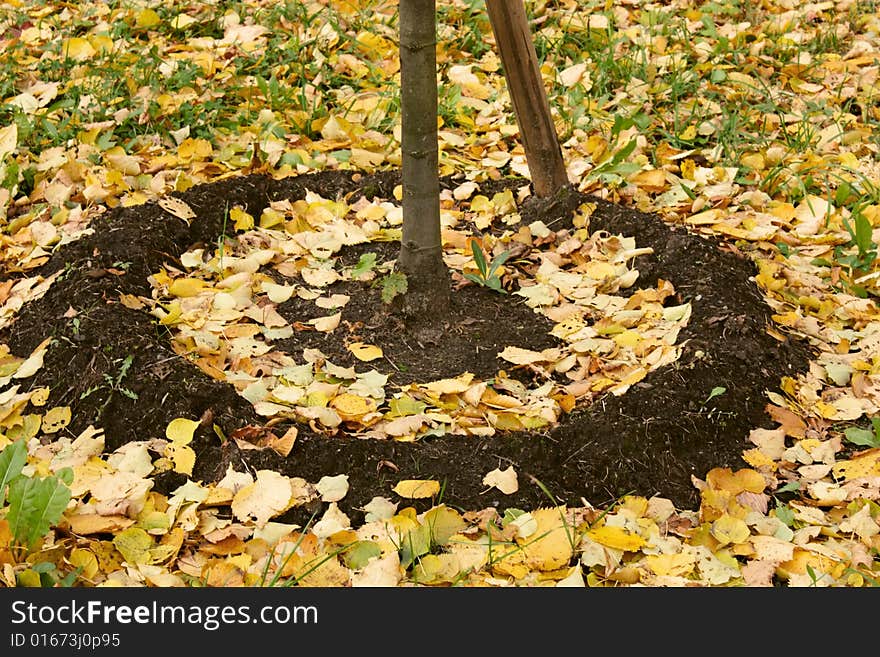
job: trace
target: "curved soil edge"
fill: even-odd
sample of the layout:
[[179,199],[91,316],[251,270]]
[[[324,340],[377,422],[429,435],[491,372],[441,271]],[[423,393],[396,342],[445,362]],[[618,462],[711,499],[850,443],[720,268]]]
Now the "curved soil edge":
[[[440,501],[464,511],[489,507],[531,509],[556,503],[605,505],[626,493],[669,498],[679,509],[697,508],[700,496],[692,481],[716,467],[746,467],[741,456],[752,428],[770,427],[765,390],[778,390],[782,377],[805,371],[812,354],[804,342],[778,340],[767,333],[771,312],[751,278],[755,273],[754,263],[717,243],[645,214],[572,191],[565,202],[550,207],[526,203],[520,210],[525,224],[539,219],[556,230],[570,220],[572,210],[587,200],[597,204],[589,229],[634,236],[639,247],[650,246],[654,254],[638,257],[639,287],[662,278],[672,282],[682,301],[692,302],[692,317],[678,339],[684,346],[680,360],[651,374],[621,397],[607,396],[571,414],[550,431],[504,433],[488,438],[445,435],[410,443],[313,434],[303,427],[292,451],[285,459],[270,450],[241,450],[230,440],[221,445],[207,422],[193,440],[197,455],[194,480],[217,481],[230,464],[237,469],[271,469],[316,483],[323,475],[348,474],[350,491],[337,505],[356,523],[363,518],[359,510],[378,494],[423,510]],[[199,418],[208,411],[226,435],[247,424],[263,424],[249,403],[228,384],[215,381],[171,350],[165,331],[149,314],[120,305],[119,294],[151,295],[147,277],[197,243],[214,244],[222,231],[225,208],[238,204],[258,216],[271,200],[303,198],[308,190],[329,198],[353,192],[390,198],[399,171],[356,176],[346,171],[329,171],[276,180],[257,174],[196,186],[179,195],[197,214],[189,224],[173,217],[155,203],[112,210],[92,223],[93,233],[60,248],[37,274],[65,271],[42,298],[28,303],[0,336],[14,354],[26,356],[49,335],[55,338],[41,369],[22,386],[51,388],[47,407],[70,405],[74,417],[66,432],[74,437],[91,424],[104,429],[107,453],[128,442],[163,437],[168,422],[177,417]],[[437,479],[442,485],[441,499],[402,501],[390,490],[400,479]],[[486,472],[512,465],[519,474],[520,489],[510,496],[481,484]],[[165,473],[156,477],[155,488],[165,493],[186,481],[182,475]],[[524,179],[512,178],[483,185],[482,193],[529,184]],[[281,520],[304,523],[319,506],[290,510]],[[726,388],[707,409],[703,404],[713,387]]]

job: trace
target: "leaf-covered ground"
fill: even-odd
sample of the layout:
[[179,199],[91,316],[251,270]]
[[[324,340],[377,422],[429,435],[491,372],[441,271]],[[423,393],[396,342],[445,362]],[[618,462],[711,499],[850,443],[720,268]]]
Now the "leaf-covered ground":
[[[880,461],[876,242],[880,211],[877,168],[878,13],[874,2],[589,3],[527,2],[569,173],[578,190],[728,242],[726,248],[755,261],[755,282],[774,312],[770,335],[806,340],[817,353],[807,371],[780,381],[780,392],[764,391],[773,428],[753,428],[739,468],[717,468],[693,480],[701,503],[691,510],[638,490],[607,505],[459,511],[442,504],[418,513],[406,500],[434,499],[441,482],[405,479],[365,507],[365,522],[355,526],[336,504],[348,494],[345,473],[311,482],[269,470],[235,471],[214,484],[189,480],[166,495],[152,489],[158,473],[192,474],[198,457],[190,445],[195,431],[211,418],[176,417],[163,436],[106,453],[101,427],[67,433],[76,423],[68,406],[47,407],[50,389],[29,385],[53,345],[47,340],[25,355],[6,350],[0,361],[0,473],[11,479],[0,525],[1,576],[7,586],[65,581],[85,585],[427,585],[873,586],[878,579]],[[504,250],[544,254],[506,263],[499,278],[519,300],[546,316],[557,344],[545,348],[498,345],[511,370],[537,376],[484,379],[463,373],[387,387],[389,373],[367,367],[383,355],[379,345],[349,339],[350,364],[328,362],[317,343],[286,360],[265,344],[300,332],[335,333],[347,300],[321,291],[339,280],[377,282],[377,294],[393,295],[399,283],[384,261],[363,257],[333,267],[342,246],[395,240],[401,212],[395,194],[345,201],[312,195],[250,213],[246,207],[226,207],[223,240],[194,248],[149,277],[150,289],[113,300],[170,328],[174,349],[216,379],[230,382],[273,427],[293,418],[318,433],[344,425],[365,439],[413,441],[434,432],[469,436],[550,427],[575,406],[601,394],[618,395],[679,356],[678,334],[690,318],[690,303],[673,303],[676,283],[662,280],[629,296],[615,296],[637,281],[638,240],[590,230],[591,203],[575,208],[567,234],[537,223],[519,226],[518,195],[481,193],[496,181],[528,173],[482,2],[440,2],[441,174],[461,180],[443,195],[446,258],[459,285],[476,273],[471,228],[489,257]],[[110,209],[158,201],[169,222],[193,219],[179,194],[199,184],[259,172],[279,180],[333,168],[369,173],[399,167],[395,2],[0,3],[0,219],[3,223],[0,328],[14,331],[21,308],[64,281],[64,269],[44,278],[37,272],[58,248],[87,236],[92,223]],[[292,430],[233,437],[283,455],[298,437]],[[303,528],[272,519],[316,499],[330,507]],[[487,470],[485,485],[511,494],[518,485],[515,469]],[[124,360],[102,392],[131,396]],[[282,315],[290,300],[316,311],[298,327]],[[707,413],[727,392],[720,386],[705,392]],[[128,263],[122,261],[95,276],[123,276]],[[33,522],[35,507],[57,518],[46,526]]]

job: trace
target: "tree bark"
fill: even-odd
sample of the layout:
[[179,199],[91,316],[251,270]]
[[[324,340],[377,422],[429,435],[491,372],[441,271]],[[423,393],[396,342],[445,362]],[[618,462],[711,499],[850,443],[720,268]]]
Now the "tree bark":
[[533,42],[523,0],[485,0],[490,21],[496,40],[527,160],[534,191],[537,196],[544,198],[554,197],[570,184],[565,167]]
[[398,268],[407,278],[407,290],[400,300],[399,308],[407,318],[428,319],[448,306],[451,292],[449,274],[442,256],[440,220],[438,136],[437,131],[438,101],[436,58],[436,0],[399,0],[400,39],[402,148],[403,226]]

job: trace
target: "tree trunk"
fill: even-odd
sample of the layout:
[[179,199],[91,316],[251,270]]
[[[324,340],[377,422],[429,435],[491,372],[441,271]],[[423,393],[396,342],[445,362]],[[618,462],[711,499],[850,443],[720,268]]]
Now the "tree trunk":
[[435,0],[399,0],[401,82],[403,225],[398,267],[407,278],[407,292],[400,297],[399,307],[407,318],[428,319],[448,306],[450,297],[450,283],[448,271],[442,257],[440,220],[438,136],[437,131],[438,99],[436,61],[436,13]]
[[486,0],[486,6],[499,51],[525,152],[534,191],[537,196],[544,198],[554,197],[570,185],[562,156],[531,34],[523,0]]

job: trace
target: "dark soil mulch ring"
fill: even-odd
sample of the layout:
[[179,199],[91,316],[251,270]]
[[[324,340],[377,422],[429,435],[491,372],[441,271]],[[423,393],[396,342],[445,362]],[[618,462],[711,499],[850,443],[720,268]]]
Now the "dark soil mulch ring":
[[[665,496],[681,509],[696,509],[700,499],[692,481],[716,467],[746,467],[741,457],[751,429],[770,426],[765,390],[778,390],[781,379],[806,370],[811,354],[804,342],[776,340],[767,331],[771,312],[752,280],[754,264],[709,240],[668,224],[658,218],[573,192],[567,202],[548,209],[529,203],[520,208],[524,223],[540,220],[555,230],[570,222],[572,210],[588,199],[597,203],[589,229],[634,236],[639,247],[650,246],[654,254],[637,258],[639,286],[655,284],[658,277],[671,281],[682,300],[692,303],[692,317],[678,339],[684,346],[680,360],[653,373],[620,397],[608,396],[565,417],[549,431],[504,433],[487,438],[448,435],[410,443],[312,434],[305,425],[287,459],[269,450],[239,450],[231,440],[222,445],[209,427],[199,430],[193,443],[197,456],[194,479],[218,481],[230,463],[240,470],[269,468],[316,483],[323,475],[349,474],[350,492],[338,505],[357,524],[363,517],[359,510],[376,495],[397,498],[391,489],[402,478],[438,479],[443,484],[442,500],[402,501],[422,510],[439,501],[466,511],[488,507],[532,509],[556,503],[606,505],[624,493]],[[95,232],[59,249],[39,272],[44,275],[67,268],[43,298],[27,303],[13,324],[0,333],[15,355],[26,356],[47,336],[55,337],[40,371],[24,385],[51,388],[48,406],[70,405],[74,418],[66,431],[75,437],[90,424],[104,428],[108,453],[130,441],[163,437],[166,425],[176,417],[200,418],[209,409],[225,434],[262,420],[232,386],[212,379],[170,349],[166,331],[148,313],[129,309],[117,302],[121,293],[150,296],[149,276],[197,243],[213,244],[222,230],[224,207],[239,204],[257,217],[271,200],[303,198],[307,189],[327,198],[354,192],[389,198],[400,176],[395,170],[355,179],[351,172],[329,171],[278,180],[254,175],[197,186],[180,195],[197,214],[188,226],[153,203],[113,210],[94,222]],[[441,333],[452,338],[421,350],[401,339],[399,348],[410,350],[411,377],[427,381],[469,370],[481,374],[507,366],[493,355],[508,344],[538,349],[551,344],[546,319],[510,298],[474,286],[457,290],[455,310]],[[519,473],[520,491],[508,497],[480,483],[488,471],[510,465]],[[309,337],[335,364],[350,364],[345,346],[320,334]],[[115,378],[127,356],[133,359],[123,384],[139,396],[135,401],[106,385],[106,376]],[[156,477],[156,490],[167,492],[186,480],[182,475],[167,473]],[[303,523],[321,507],[292,509],[283,519]],[[524,179],[505,179],[481,193],[525,185]],[[714,399],[711,414],[701,404],[716,385],[727,391]],[[368,299],[342,312],[370,313],[376,300]],[[63,317],[70,306],[78,312],[75,318]],[[99,390],[82,398],[95,385]]]

